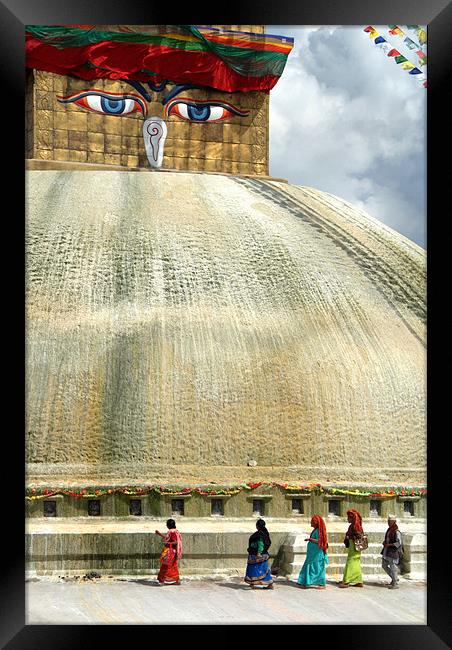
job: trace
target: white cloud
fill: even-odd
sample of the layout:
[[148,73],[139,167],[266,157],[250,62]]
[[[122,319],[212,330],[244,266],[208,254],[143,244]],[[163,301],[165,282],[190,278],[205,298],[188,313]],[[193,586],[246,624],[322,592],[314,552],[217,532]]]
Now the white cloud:
[[[270,95],[270,174],[287,178],[290,183],[313,186],[337,195],[363,208],[371,214],[421,245],[425,245],[425,145],[426,93],[416,80],[375,46],[361,27],[291,27],[271,26],[269,33],[294,35],[295,45],[282,76]],[[388,36],[399,51],[403,51],[396,37]],[[383,28],[375,26],[385,36]]]

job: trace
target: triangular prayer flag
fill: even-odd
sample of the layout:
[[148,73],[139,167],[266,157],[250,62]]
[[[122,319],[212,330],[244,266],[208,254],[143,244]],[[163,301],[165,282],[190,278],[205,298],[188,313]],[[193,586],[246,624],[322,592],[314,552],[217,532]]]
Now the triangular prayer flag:
[[413,64],[409,61],[405,61],[407,62],[402,63],[402,68],[406,70],[409,70],[415,68],[414,64]]
[[400,55],[400,53],[399,51],[395,49],[391,49],[391,50],[388,54],[388,56],[392,57]]
[[419,29],[418,33],[419,41],[421,45],[425,44],[427,40],[427,35],[426,30],[422,29]]
[[405,46],[412,50],[413,48],[414,50],[417,46],[415,42],[411,39],[407,37],[407,38],[404,39]]
[[394,57],[397,64],[402,63],[407,61],[406,57],[405,57],[402,55]]
[[386,39],[385,39],[381,36],[379,36],[379,37],[375,39],[375,44],[379,44],[385,42],[387,42]]
[[422,74],[422,71],[415,67],[413,69],[409,71],[409,74]]

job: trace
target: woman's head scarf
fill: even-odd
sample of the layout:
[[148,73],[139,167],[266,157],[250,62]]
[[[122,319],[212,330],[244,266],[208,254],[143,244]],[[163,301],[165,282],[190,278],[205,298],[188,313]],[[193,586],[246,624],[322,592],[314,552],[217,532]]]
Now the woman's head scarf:
[[328,544],[327,537],[326,527],[323,518],[319,515],[314,515],[311,520],[311,524],[313,527],[318,529],[319,533],[318,540],[318,544],[319,548],[321,548],[326,552]]
[[352,520],[348,529],[347,534],[350,537],[358,533],[363,533],[362,520],[362,516],[357,510],[353,509],[349,509],[346,514],[351,516]]

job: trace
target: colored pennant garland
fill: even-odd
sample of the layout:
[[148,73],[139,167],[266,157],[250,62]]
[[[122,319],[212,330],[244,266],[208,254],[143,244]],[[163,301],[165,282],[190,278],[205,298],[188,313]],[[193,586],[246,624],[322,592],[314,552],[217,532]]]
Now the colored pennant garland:
[[[388,57],[392,57],[397,64],[401,64],[402,69],[406,70],[411,75],[416,77],[423,87],[427,88],[427,82],[425,74],[416,66],[410,61],[400,52],[395,48],[372,26],[368,26],[363,29],[374,41],[375,45],[381,49]],[[404,33],[398,26],[390,26],[389,33],[403,37]],[[419,46],[409,39],[414,47],[412,49]]]
[[418,39],[420,44],[423,45],[427,42],[427,33],[425,29],[418,25],[407,25],[407,28],[412,30],[416,32]]
[[38,488],[30,487],[26,489],[26,500],[32,500],[50,498],[57,495],[76,497],[99,497],[112,494],[125,494],[131,496],[141,496],[152,494],[171,496],[181,496],[191,494],[199,494],[203,496],[228,495],[237,494],[244,490],[253,490],[263,486],[268,487],[279,487],[287,493],[301,494],[322,493],[332,495],[336,494],[365,497],[422,496],[427,495],[427,490],[418,488],[387,488],[383,490],[371,490],[324,487],[318,483],[307,485],[290,485],[286,483],[274,482],[249,482],[237,486],[224,488],[189,487],[178,490],[164,485],[140,486],[102,487],[88,487],[80,489],[56,488]]
[[[405,46],[410,50],[414,50],[418,57],[420,65],[426,65],[427,61],[427,57],[425,52],[424,52],[419,44],[408,37],[404,31],[398,26],[394,25],[390,25],[389,34],[401,37]],[[425,30],[422,31],[425,32]]]

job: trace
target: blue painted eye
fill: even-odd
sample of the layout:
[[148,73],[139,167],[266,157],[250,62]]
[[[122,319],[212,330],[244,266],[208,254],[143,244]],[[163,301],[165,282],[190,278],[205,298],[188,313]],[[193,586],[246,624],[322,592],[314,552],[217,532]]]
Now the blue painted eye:
[[249,115],[249,111],[242,111],[226,102],[214,101],[203,101],[195,102],[185,97],[179,97],[170,101],[165,107],[165,116],[168,117],[172,115],[176,115],[186,121],[197,122],[218,122],[235,115],[242,117]]
[[105,113],[118,114],[123,113],[126,105],[125,99],[112,99],[105,97],[101,97],[100,105],[102,109]]
[[83,91],[67,97],[57,96],[58,101],[62,103],[73,103],[83,108],[105,115],[125,115],[130,113],[139,112],[146,116],[146,106],[143,100],[137,96],[132,94],[123,94],[107,93],[93,89],[92,91]]
[[209,105],[187,105],[187,115],[190,120],[200,120],[204,121],[209,119],[211,112]]

